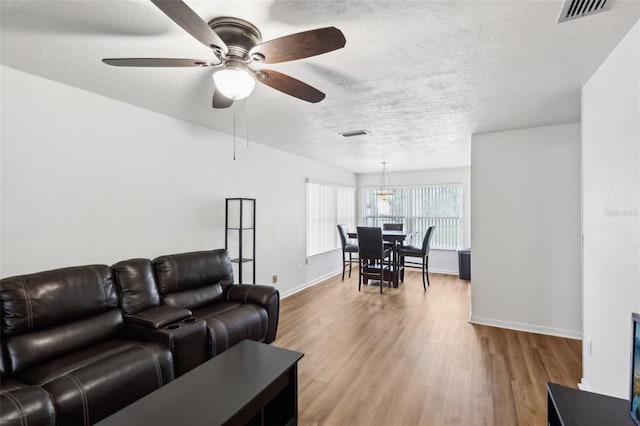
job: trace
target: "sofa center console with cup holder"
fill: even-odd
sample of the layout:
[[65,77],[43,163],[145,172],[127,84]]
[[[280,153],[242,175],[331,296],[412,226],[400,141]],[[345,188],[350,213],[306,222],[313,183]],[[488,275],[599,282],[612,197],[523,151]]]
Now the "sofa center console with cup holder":
[[180,376],[195,367],[203,363],[207,358],[206,341],[207,331],[205,321],[188,315],[186,318],[180,320],[158,328],[151,328],[131,321],[127,322],[127,327],[128,333],[138,339],[145,341],[154,341],[163,344],[169,348],[173,355],[175,377]]
[[205,321],[194,317],[185,318],[180,324],[172,324],[167,326],[167,330],[171,332],[172,340],[169,346],[173,353],[174,359],[174,365],[180,365],[180,368],[176,368],[175,373],[177,377],[194,368],[202,363],[206,360],[206,344],[205,346],[207,331]]

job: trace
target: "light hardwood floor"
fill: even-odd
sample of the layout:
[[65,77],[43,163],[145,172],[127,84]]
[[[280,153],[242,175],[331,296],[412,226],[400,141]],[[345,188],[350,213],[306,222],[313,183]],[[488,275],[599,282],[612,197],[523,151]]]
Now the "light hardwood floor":
[[377,286],[364,286],[362,292],[357,291],[357,269],[351,278],[344,281],[338,276],[282,300],[278,334],[275,345],[306,353],[298,369],[299,421],[300,425],[507,425],[546,425],[546,381],[576,387],[581,375],[581,341],[469,324],[470,283],[448,275],[430,274],[431,286],[424,293],[419,272],[409,269],[404,283],[397,289],[385,288],[382,296]]

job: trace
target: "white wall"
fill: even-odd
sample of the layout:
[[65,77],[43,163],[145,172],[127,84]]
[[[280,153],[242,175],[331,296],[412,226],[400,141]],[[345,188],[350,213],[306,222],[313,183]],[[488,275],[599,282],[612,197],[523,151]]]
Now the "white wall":
[[[470,201],[471,197],[470,178],[470,168],[455,168],[435,169],[416,171],[394,172],[392,167],[387,167],[389,175],[393,185],[398,187],[407,186],[423,186],[447,184],[463,184],[463,247],[470,247],[471,241],[471,212]],[[444,250],[432,249],[429,260],[429,271],[452,274],[458,274],[458,259],[456,250]],[[379,183],[380,173],[357,174],[357,184],[358,188],[376,187]],[[361,212],[360,199],[357,200],[358,207],[357,211]]]
[[472,213],[472,322],[534,332],[577,338],[582,338],[580,218],[580,124],[568,124],[556,126],[533,128],[472,135],[471,177],[473,184],[471,197]]
[[351,185],[355,185],[355,174],[253,143],[247,149],[245,141],[237,140],[237,161],[232,160],[232,137],[146,110],[8,68],[1,67],[1,196],[0,277],[87,263],[109,264],[131,257],[153,258],[158,255],[224,247],[224,198],[237,196],[257,198],[257,282],[270,284],[272,275],[279,275],[278,286],[283,294],[341,268],[339,258],[334,253],[314,257],[310,265],[305,264],[306,194],[305,177]]
[[[630,312],[640,312],[640,22],[638,22],[584,86],[582,91],[583,197],[583,218],[584,250],[583,254],[584,302],[583,386],[593,391],[628,398],[630,351]],[[591,340],[591,354],[588,348]]]

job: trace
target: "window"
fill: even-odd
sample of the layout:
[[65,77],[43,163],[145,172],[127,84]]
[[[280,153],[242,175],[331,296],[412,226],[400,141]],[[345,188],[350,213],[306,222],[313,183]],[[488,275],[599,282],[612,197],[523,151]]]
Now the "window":
[[348,229],[355,229],[355,188],[328,184],[316,183],[307,181],[307,256],[311,256],[340,248],[340,242],[337,230],[337,224],[346,224]]
[[406,231],[414,236],[413,243],[420,244],[429,226],[435,226],[432,242],[432,247],[437,248],[456,249],[462,245],[462,185],[448,185],[446,186],[437,186],[410,188],[399,188],[393,190],[393,196],[387,201],[380,200],[376,195],[377,189],[362,189],[362,209],[363,223],[367,226],[381,226],[385,223],[403,223]]

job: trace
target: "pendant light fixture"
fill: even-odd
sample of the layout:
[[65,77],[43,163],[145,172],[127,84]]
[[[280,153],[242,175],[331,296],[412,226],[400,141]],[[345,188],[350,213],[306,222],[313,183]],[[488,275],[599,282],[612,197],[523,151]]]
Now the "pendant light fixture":
[[386,201],[393,196],[393,191],[390,187],[391,185],[391,181],[386,170],[386,162],[382,162],[383,167],[381,173],[377,192],[376,194],[379,199],[383,201]]

